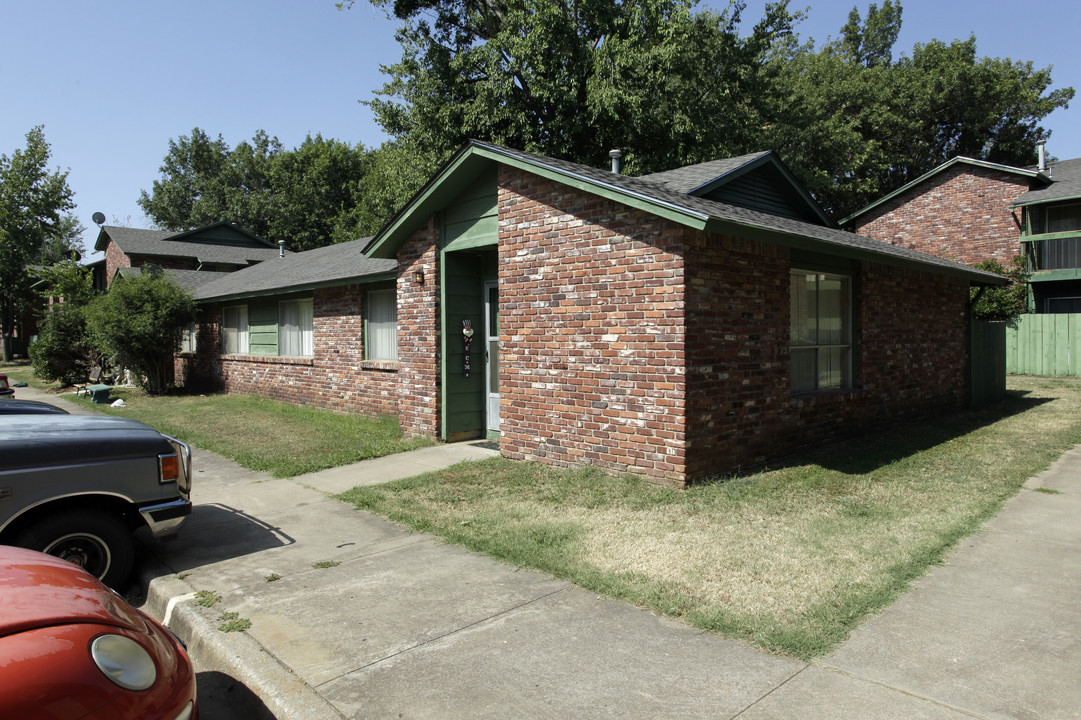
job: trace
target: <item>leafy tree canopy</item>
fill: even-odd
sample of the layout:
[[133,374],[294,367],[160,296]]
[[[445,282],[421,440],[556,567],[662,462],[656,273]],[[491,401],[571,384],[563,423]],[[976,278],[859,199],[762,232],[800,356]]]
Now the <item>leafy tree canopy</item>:
[[67,171],[47,169],[52,150],[45,139],[43,126],[36,126],[26,134],[26,148],[14,150],[11,157],[0,153],[0,326],[3,336],[3,358],[8,361],[11,355],[11,338],[26,299],[33,296],[29,289],[33,279],[30,270],[30,265],[41,261],[45,246],[50,240],[63,237],[66,232],[61,213],[74,207],[72,192],[67,183]]
[[310,136],[297,148],[286,151],[278,140],[262,131],[231,149],[221,135],[214,139],[198,127],[189,135],[172,140],[151,192],[142,191],[138,204],[157,225],[170,230],[188,230],[224,220],[235,222],[273,243],[284,239],[289,250],[300,251],[352,239],[365,230],[354,221],[362,202],[360,190],[370,163],[369,154],[361,145],[352,146],[336,140]]
[[603,167],[610,147],[623,148],[627,173],[638,174],[765,149],[776,149],[828,210],[842,217],[958,154],[1002,163],[1029,164],[1035,160],[1035,142],[1050,135],[1039,122],[1073,97],[1073,88],[1051,90],[1050,68],[1037,69],[1029,62],[978,56],[975,39],[917,44],[909,55],[894,55],[903,13],[899,0],[870,5],[864,15],[854,8],[836,41],[801,43],[796,32],[803,13],[790,11],[788,0],[773,1],[745,35],[740,32],[745,3],[733,2],[723,11],[699,10],[694,0],[578,0],[371,0],[400,21],[401,61],[383,69],[389,80],[369,103],[394,145],[388,155],[410,156],[409,167],[422,170],[404,179],[410,192],[470,137]]
[[1008,267],[993,259],[976,264],[976,268],[1002,275],[1008,279],[1008,284],[1000,287],[990,287],[982,289],[972,288],[971,296],[975,303],[972,316],[979,320],[1010,321],[1016,319],[1020,315],[1028,312],[1028,280],[1030,275],[1021,256],[1017,255],[1012,258]]

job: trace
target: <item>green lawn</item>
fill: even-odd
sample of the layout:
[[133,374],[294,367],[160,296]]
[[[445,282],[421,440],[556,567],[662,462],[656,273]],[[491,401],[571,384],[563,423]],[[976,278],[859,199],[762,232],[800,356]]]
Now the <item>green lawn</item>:
[[[97,404],[93,408],[103,413],[135,418],[188,443],[231,459],[250,469],[267,472],[276,477],[288,477],[403,451],[430,444],[430,440],[402,437],[395,417],[372,418],[297,406],[253,396],[217,394],[148,397],[141,390],[114,388],[111,397],[124,399],[126,406],[120,409]],[[0,365],[0,372],[44,389],[52,388],[52,384],[33,381],[29,366]],[[88,398],[65,395],[65,399],[90,405]]]
[[373,487],[357,488],[340,496],[355,505],[515,565],[542,570],[596,592],[635,603],[711,631],[746,640],[771,651],[809,659],[840,644],[858,622],[890,603],[962,538],[977,531],[1032,476],[1081,439],[1081,381],[1010,378],[1010,397],[990,411],[933,419],[825,450],[785,467],[679,490],[585,470],[567,471],[498,459]]

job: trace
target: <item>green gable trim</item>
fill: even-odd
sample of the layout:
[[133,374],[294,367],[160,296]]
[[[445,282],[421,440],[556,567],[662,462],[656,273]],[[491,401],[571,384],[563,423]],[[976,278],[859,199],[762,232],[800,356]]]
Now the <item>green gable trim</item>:
[[463,186],[470,185],[484,172],[493,172],[497,162],[655,215],[697,229],[704,229],[708,216],[633,192],[511,154],[504,153],[495,148],[470,145],[461,151],[415,195],[413,199],[386,225],[374,239],[366,255],[375,258],[393,258],[402,244],[433,214],[443,210],[458,197]]
[[820,256],[824,254],[843,259],[865,261],[950,276],[962,277],[978,285],[1004,285],[1007,281],[1003,277],[984,271],[959,265],[943,265],[920,261],[852,245],[842,244],[742,223],[714,218],[706,229],[717,234],[737,236],[756,241],[784,246],[791,249]]
[[845,226],[856,218],[869,212],[879,206],[906,192],[915,186],[957,164],[963,164],[1013,174],[1032,179],[1042,179],[1048,183],[1052,180],[1042,172],[958,156],[942,164],[860,210],[840,220],[838,225]]
[[[688,194],[768,212],[772,212],[779,208],[777,201],[788,202],[783,208],[785,214],[796,219],[814,220],[827,227],[837,227],[833,221],[780,160],[771,151],[720,177],[693,190]],[[763,185],[768,194],[776,197],[763,196],[763,189]]]

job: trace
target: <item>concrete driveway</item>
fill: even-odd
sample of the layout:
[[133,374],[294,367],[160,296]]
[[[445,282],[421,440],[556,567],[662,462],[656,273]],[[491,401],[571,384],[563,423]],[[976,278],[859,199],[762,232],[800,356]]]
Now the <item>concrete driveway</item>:
[[[1073,449],[1024,488],[982,532],[968,539],[892,606],[863,624],[835,653],[811,663],[778,657],[586,591],[541,573],[519,570],[353,509],[328,495],[359,484],[381,482],[493,454],[471,445],[446,445],[291,479],[274,479],[197,449],[195,457],[194,515],[176,543],[148,546],[160,566],[150,569],[148,608],[167,620],[207,667],[215,667],[247,684],[278,718],[742,718],[864,719],[878,718],[1081,718],[1081,449]],[[222,632],[224,612],[252,622],[247,631]],[[195,591],[221,598],[211,608],[197,604]]]

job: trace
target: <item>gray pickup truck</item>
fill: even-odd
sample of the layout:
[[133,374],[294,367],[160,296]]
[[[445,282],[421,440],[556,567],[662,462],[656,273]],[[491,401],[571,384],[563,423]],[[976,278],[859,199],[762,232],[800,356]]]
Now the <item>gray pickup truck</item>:
[[57,414],[11,414],[0,416],[0,543],[36,549],[75,562],[110,586],[118,586],[130,572],[134,556],[133,531],[146,525],[157,539],[174,536],[191,512],[191,450],[186,444],[133,419],[93,415]]

